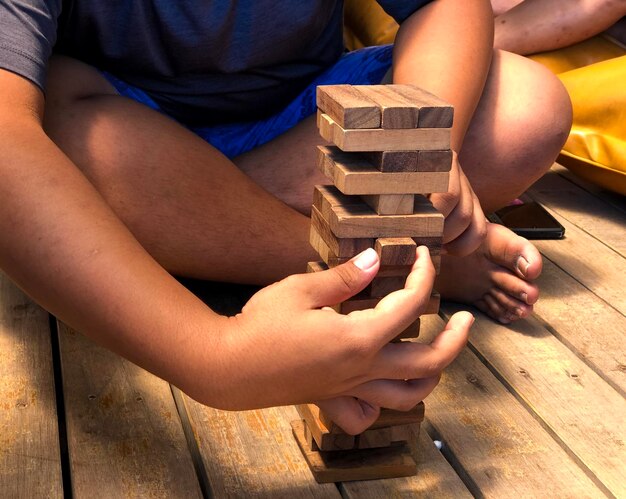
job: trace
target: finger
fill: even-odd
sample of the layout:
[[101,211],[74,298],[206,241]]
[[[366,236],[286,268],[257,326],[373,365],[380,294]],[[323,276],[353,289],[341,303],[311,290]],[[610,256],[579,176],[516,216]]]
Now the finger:
[[414,407],[431,393],[439,382],[439,375],[427,378],[406,381],[402,380],[377,380],[365,383],[355,388],[352,392],[355,396],[377,406],[388,408],[401,411],[408,411]]
[[460,173],[460,169],[458,165],[456,153],[453,152],[453,160],[452,167],[449,174],[449,178],[448,191],[444,193],[437,193],[430,196],[431,201],[437,210],[447,218],[449,215],[455,208],[458,203],[461,192]]
[[459,237],[471,223],[474,209],[473,191],[466,177],[461,173],[460,180],[460,190],[457,204],[451,212],[446,216],[445,220],[443,238],[444,243],[448,243]]
[[458,256],[465,256],[474,252],[481,245],[485,238],[487,233],[487,223],[483,211],[477,198],[472,192],[473,210],[470,224],[465,228],[464,232],[455,239],[449,242],[444,245],[447,254]]
[[374,423],[379,416],[380,412],[379,407],[373,406],[366,402],[350,396],[345,396],[315,402],[328,417],[348,434],[355,435],[362,432]]
[[406,281],[404,289],[393,292],[386,296],[372,310],[361,311],[360,320],[368,326],[363,330],[372,331],[380,331],[384,333],[379,339],[381,346],[389,342],[401,331],[405,329],[414,322],[429,301],[435,276],[435,271],[427,248],[422,246],[417,248],[417,258]]
[[377,273],[379,266],[379,259],[375,249],[369,248],[347,262],[325,271],[291,276],[284,281],[292,286],[292,293],[303,298],[300,302],[307,308],[318,308],[335,305],[353,296],[363,290],[371,281]]
[[424,344],[409,342],[391,343],[382,348],[374,362],[371,372],[372,379],[380,378],[398,380],[433,377],[440,374],[458,355],[466,345],[470,328],[474,321],[473,316],[468,312],[458,312],[451,317],[444,330],[429,344]]

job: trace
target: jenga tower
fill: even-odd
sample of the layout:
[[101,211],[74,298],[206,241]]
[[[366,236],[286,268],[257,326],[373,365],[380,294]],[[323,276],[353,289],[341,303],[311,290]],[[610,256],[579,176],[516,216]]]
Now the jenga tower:
[[[447,191],[452,158],[450,147],[450,132],[454,108],[435,96],[411,85],[382,85],[370,86],[330,85],[317,88],[318,126],[322,137],[335,145],[318,148],[318,166],[335,185],[316,186],[312,211],[311,243],[324,262],[309,262],[308,272],[317,272],[343,263],[369,247],[374,247],[380,256],[381,266],[378,275],[362,293],[334,307],[340,314],[373,307],[384,296],[403,287],[415,259],[416,246],[428,246],[435,268],[439,271],[444,218],[432,205],[424,194]],[[347,435],[313,404],[296,406],[302,420],[291,422],[294,435],[317,481],[329,482],[409,476],[416,473],[416,466],[408,442],[416,440],[424,414],[424,404],[420,403],[408,412],[382,409],[379,419],[361,435]],[[419,319],[394,340],[418,337]],[[436,314],[439,307],[439,295],[434,293],[424,314]]]

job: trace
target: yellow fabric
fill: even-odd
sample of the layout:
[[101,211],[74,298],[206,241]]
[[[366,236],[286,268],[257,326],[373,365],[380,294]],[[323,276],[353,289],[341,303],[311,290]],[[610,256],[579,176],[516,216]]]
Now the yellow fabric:
[[607,189],[626,195],[626,55],[569,71],[558,75],[572,98],[574,113],[574,120],[572,130],[561,154],[560,162],[579,176],[598,184]]
[[[567,48],[535,55],[531,57],[549,68],[558,75],[568,90],[572,100],[574,111],[574,121],[571,133],[558,161],[578,175],[603,187],[626,195],[626,50],[608,38],[598,36]],[[384,12],[375,0],[345,0],[346,47],[351,50],[366,46],[393,43],[398,27],[394,20]]]

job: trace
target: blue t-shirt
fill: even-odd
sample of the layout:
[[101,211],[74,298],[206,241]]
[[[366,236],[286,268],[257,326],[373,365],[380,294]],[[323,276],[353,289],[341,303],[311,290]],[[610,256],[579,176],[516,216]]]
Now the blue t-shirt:
[[[338,59],[344,50],[342,28],[343,0],[301,0],[286,2],[271,0],[103,0],[3,0],[0,4],[0,66],[27,78],[44,89],[47,63],[52,50],[72,56],[109,72],[148,93],[168,114],[190,125],[255,119],[269,115],[284,106],[314,78]],[[400,22],[431,0],[378,0],[384,9]]]

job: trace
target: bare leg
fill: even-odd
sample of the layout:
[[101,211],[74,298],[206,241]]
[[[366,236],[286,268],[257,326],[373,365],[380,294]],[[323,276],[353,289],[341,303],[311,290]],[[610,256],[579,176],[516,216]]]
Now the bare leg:
[[313,256],[308,241],[309,220],[260,188],[218,151],[173,121],[131,100],[115,95],[115,91],[98,72],[86,65],[66,58],[58,58],[51,63],[47,93],[45,128],[51,137],[79,166],[145,248],[169,271],[199,278],[265,284],[302,270],[305,261]]
[[496,11],[494,47],[520,54],[530,54],[565,47],[584,40],[599,33],[608,28],[626,14],[626,0],[559,0],[555,1],[537,0],[525,0],[509,9]]

